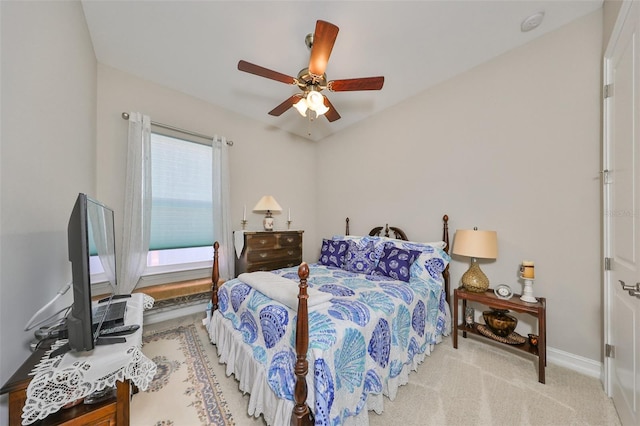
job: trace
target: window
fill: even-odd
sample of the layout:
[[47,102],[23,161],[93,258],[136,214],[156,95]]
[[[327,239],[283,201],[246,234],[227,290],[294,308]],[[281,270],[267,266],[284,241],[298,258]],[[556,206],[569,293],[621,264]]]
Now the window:
[[152,195],[150,240],[146,273],[159,273],[210,266],[213,255],[212,170],[212,148],[210,144],[171,135],[151,132],[151,167]]

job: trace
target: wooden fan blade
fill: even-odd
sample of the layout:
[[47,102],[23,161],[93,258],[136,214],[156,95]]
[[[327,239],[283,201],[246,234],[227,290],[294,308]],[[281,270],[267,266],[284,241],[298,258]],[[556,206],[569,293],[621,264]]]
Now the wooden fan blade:
[[310,56],[310,60],[308,68],[311,74],[317,76],[322,76],[325,72],[329,58],[340,28],[326,21],[317,20]]
[[268,113],[270,115],[275,116],[279,116],[290,108],[302,98],[302,95],[298,94],[292,96],[283,102]]
[[335,121],[341,118],[341,117],[329,100],[325,95],[324,98],[324,105],[330,109],[324,114],[328,121],[331,122]]
[[238,63],[238,70],[242,71],[277,81],[288,84],[296,84],[296,79],[292,77],[269,69],[247,62],[241,59]]
[[330,81],[327,85],[328,89],[335,92],[342,91],[353,91],[374,90],[378,90],[382,89],[384,82],[384,77],[380,76],[378,77],[359,78],[351,79],[336,80]]

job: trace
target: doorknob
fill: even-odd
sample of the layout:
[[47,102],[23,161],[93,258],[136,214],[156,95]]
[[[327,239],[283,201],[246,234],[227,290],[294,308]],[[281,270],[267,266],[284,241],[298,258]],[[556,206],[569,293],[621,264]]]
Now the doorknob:
[[621,285],[623,290],[631,292],[635,292],[640,293],[640,282],[635,285],[636,286],[631,285],[627,285],[623,280],[618,280]]
[[619,281],[621,285],[623,290],[628,292],[630,296],[635,296],[635,297],[640,299],[640,281],[638,284],[637,282],[635,286],[630,285],[626,285],[624,281],[622,280],[617,280]]

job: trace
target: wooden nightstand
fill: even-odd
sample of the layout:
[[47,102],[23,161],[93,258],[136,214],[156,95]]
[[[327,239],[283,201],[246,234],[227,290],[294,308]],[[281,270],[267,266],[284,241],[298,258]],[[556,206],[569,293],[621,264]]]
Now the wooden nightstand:
[[467,326],[463,320],[459,325],[458,320],[458,312],[459,300],[462,300],[462,312],[464,313],[467,305],[467,301],[473,301],[497,309],[506,309],[521,313],[527,313],[537,318],[538,324],[538,333],[539,337],[537,347],[530,345],[528,339],[524,344],[518,345],[507,345],[539,357],[539,383],[545,383],[546,349],[546,299],[542,297],[537,297],[538,303],[530,303],[522,301],[519,294],[515,294],[509,299],[501,299],[494,295],[493,289],[489,289],[483,293],[478,293],[470,292],[461,287],[454,290],[454,306],[453,319],[454,323],[453,338],[453,347],[457,349],[457,343],[458,331],[462,331],[463,338],[467,338],[467,333],[473,334],[496,341],[478,332],[477,323],[475,323],[471,326]]
[[243,233],[242,244],[242,250],[239,258],[236,258],[235,267],[236,276],[244,272],[266,271],[299,265],[302,261],[302,241],[303,231],[262,231],[258,232],[246,231],[235,231]]

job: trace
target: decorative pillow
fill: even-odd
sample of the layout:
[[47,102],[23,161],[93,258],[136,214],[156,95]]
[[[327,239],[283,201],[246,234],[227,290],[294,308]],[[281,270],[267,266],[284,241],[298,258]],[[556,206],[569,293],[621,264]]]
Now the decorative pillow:
[[353,240],[348,241],[349,246],[347,252],[343,269],[351,272],[367,274],[368,275],[372,273],[376,266],[379,259],[375,252],[374,241],[369,241],[361,246]]
[[410,278],[417,278],[426,281],[434,281],[440,284],[443,283],[442,273],[450,261],[450,256],[445,252],[441,250],[431,252],[422,252],[416,259],[410,269]]
[[383,237],[379,238],[386,243],[392,243],[395,247],[402,248],[408,250],[414,250],[422,252],[426,251],[431,252],[438,251],[444,249],[446,244],[442,241],[434,242],[419,242],[400,240]]
[[383,238],[375,236],[363,236],[341,235],[336,235],[331,238],[334,240],[342,240],[353,241],[361,248],[370,242],[374,242],[374,249],[376,258],[379,259],[382,253],[385,244],[390,238]]
[[386,243],[378,263],[372,275],[380,275],[387,276],[394,279],[408,282],[410,278],[410,269],[412,264],[420,254],[420,252],[415,250],[408,250],[396,247],[390,243]]
[[342,268],[345,262],[345,258],[348,248],[348,241],[342,240],[333,240],[323,239],[323,242],[319,262],[324,265],[333,267]]

